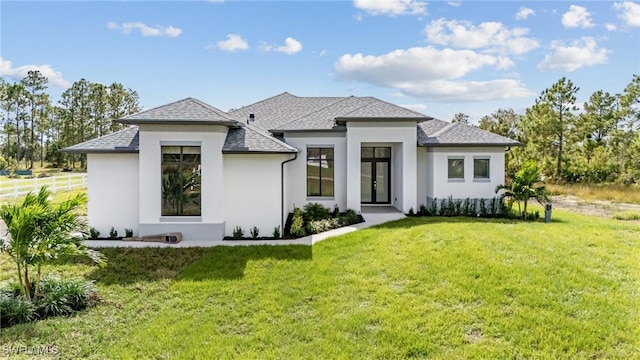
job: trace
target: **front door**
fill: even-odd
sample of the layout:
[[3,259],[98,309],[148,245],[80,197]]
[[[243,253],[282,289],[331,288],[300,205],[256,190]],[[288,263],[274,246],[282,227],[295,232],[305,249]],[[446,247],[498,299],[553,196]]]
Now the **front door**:
[[361,203],[366,204],[390,204],[391,194],[391,147],[361,147]]

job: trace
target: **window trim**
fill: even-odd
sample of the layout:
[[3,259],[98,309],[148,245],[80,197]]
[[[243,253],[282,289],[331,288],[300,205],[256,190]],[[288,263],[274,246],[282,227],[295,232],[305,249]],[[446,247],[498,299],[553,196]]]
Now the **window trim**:
[[[447,178],[448,182],[465,182],[465,156],[447,156]],[[449,161],[451,160],[462,160],[462,177],[450,177],[449,170]]]
[[[474,182],[490,182],[491,180],[491,156],[474,156],[473,159],[473,167],[474,165],[473,174],[473,178]],[[475,164],[475,160],[486,160],[488,161],[487,172],[487,176],[485,177],[476,177]]]
[[[333,200],[335,197],[335,145],[331,144],[325,145],[310,144],[306,146],[305,177],[306,196],[307,200],[311,199],[316,200]],[[309,176],[308,172],[309,154],[309,149],[316,149],[320,151],[327,149],[331,149],[333,152],[333,165],[332,169],[333,173],[332,190],[332,195],[328,196],[326,195],[322,195],[322,173],[323,172],[319,171],[319,195],[309,195]]]

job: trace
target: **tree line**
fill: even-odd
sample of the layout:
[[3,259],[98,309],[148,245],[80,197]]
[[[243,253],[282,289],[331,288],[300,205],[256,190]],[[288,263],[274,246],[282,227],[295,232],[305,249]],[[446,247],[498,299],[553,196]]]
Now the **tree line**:
[[75,168],[77,164],[82,169],[86,168],[86,155],[70,155],[59,153],[60,149],[122,129],[124,125],[111,121],[140,111],[138,93],[118,83],[106,85],[81,79],[73,83],[71,87],[64,91],[57,103],[52,102],[51,97],[48,93],[48,78],[36,70],[31,70],[19,81],[11,83],[0,78],[0,108],[2,115],[0,126],[0,155],[5,166],[13,169],[24,168],[31,168],[39,162],[42,168],[46,161],[55,167]]
[[[522,147],[513,147],[506,154],[506,172],[512,175],[528,160],[535,160],[540,166],[546,176],[559,181],[601,183],[609,182],[624,183],[640,183],[640,100],[640,75],[633,75],[632,81],[619,93],[613,94],[600,90],[594,92],[580,109],[575,99],[580,89],[570,80],[564,77],[542,92],[531,107],[527,108],[524,115],[516,113],[513,109],[499,109],[489,115],[482,117],[478,126],[483,129],[514,139],[522,143]],[[456,114],[453,120],[465,122],[469,118],[462,114]]]

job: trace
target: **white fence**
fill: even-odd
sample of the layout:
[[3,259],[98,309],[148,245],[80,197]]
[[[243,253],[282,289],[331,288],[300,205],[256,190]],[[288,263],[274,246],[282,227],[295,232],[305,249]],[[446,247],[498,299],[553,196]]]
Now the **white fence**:
[[43,178],[23,179],[12,179],[0,178],[0,199],[11,198],[16,198],[20,196],[25,195],[30,192],[38,192],[42,186],[47,186],[50,192],[68,191],[77,188],[86,188],[87,184],[87,173],[69,173],[67,174]]

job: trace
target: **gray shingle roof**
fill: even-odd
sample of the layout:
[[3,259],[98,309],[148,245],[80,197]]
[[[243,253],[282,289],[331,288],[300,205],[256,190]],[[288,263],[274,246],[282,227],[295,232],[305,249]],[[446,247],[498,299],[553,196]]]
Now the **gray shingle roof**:
[[199,123],[219,123],[223,125],[230,125],[236,121],[225,112],[196,99],[190,97],[175,102],[127,116],[116,121],[124,123],[133,124],[153,123],[168,124],[174,123],[178,124]]
[[522,143],[472,126],[459,123],[449,123],[436,119],[418,123],[418,145],[430,147],[445,146],[485,146],[489,145],[500,146],[518,146]]
[[61,150],[62,152],[73,153],[137,153],[139,149],[139,141],[138,126],[131,126],[127,128],[104,136],[71,146]]
[[367,98],[371,100],[366,105],[347,113],[336,117],[340,120],[359,119],[371,119],[375,118],[382,119],[388,119],[390,120],[395,118],[423,120],[429,119],[430,117],[397,105],[386,102],[376,98]]
[[223,153],[240,153],[244,152],[257,153],[261,152],[268,153],[292,153],[299,152],[299,150],[270,135],[257,128],[248,125],[244,125],[238,128],[231,128],[228,133],[223,148]]
[[335,118],[344,114],[346,114],[365,106],[375,99],[367,97],[368,98],[350,96],[342,99],[300,118],[279,127],[277,130],[291,130],[332,129],[335,125]]
[[275,96],[238,109],[228,111],[230,116],[239,121],[245,123],[251,114],[255,114],[255,119],[253,126],[266,130],[276,129],[283,125],[298,119],[329,105],[344,99],[340,97],[299,97],[286,92]]

